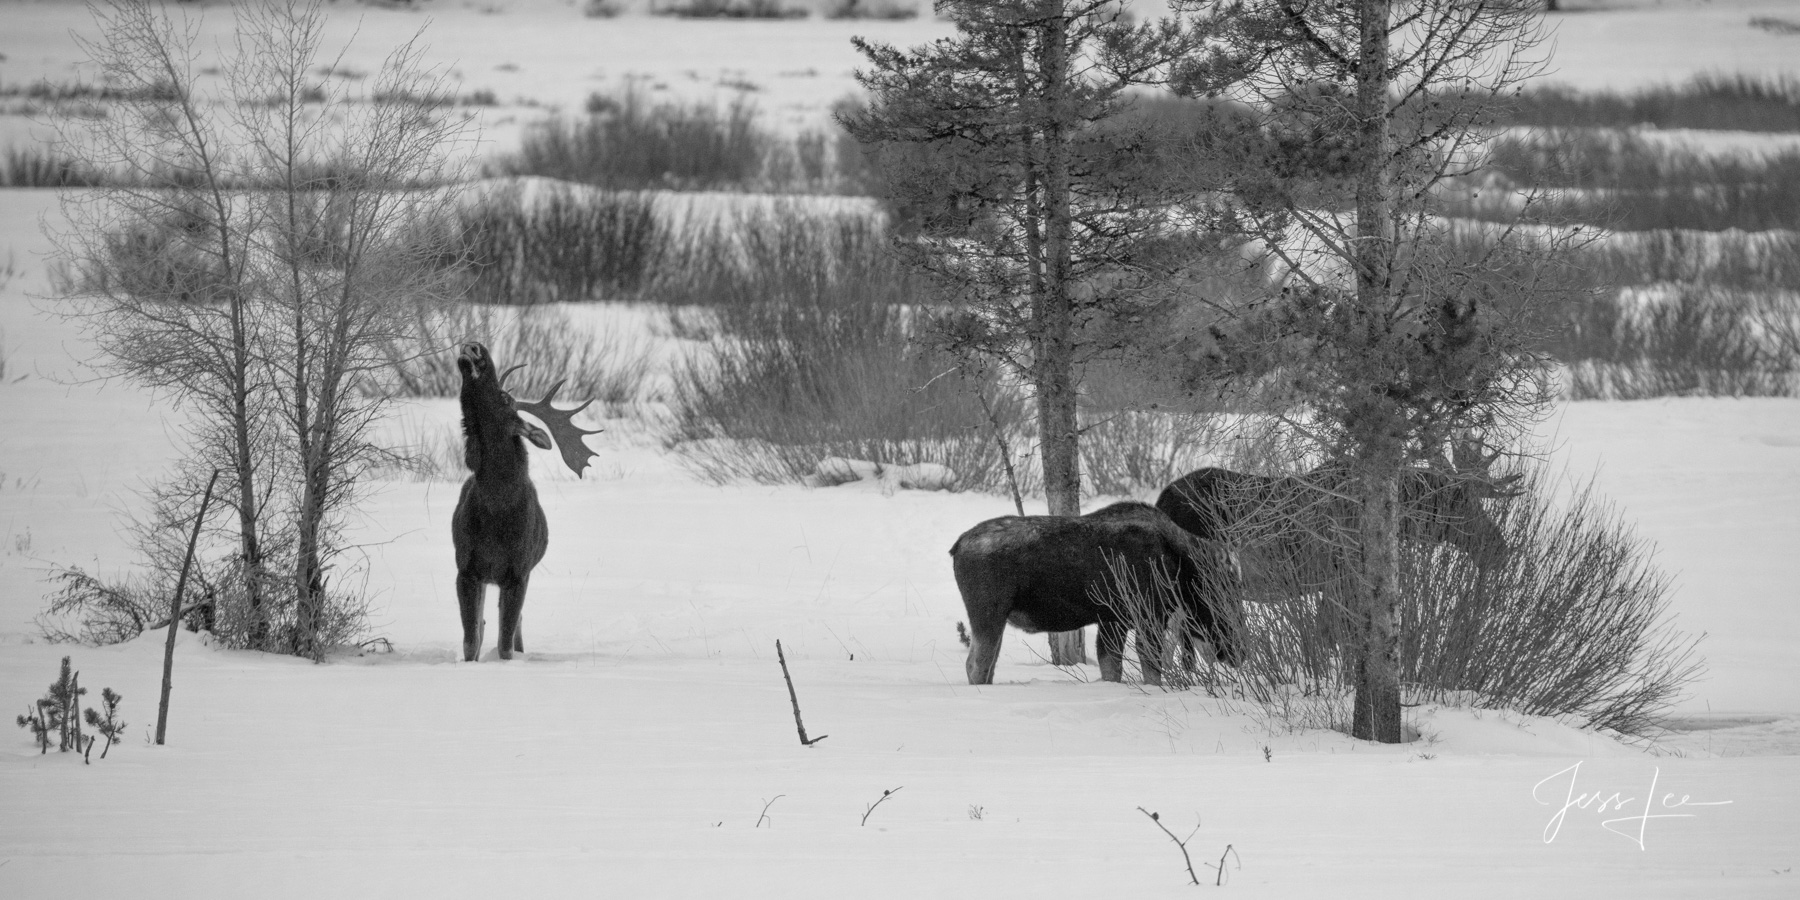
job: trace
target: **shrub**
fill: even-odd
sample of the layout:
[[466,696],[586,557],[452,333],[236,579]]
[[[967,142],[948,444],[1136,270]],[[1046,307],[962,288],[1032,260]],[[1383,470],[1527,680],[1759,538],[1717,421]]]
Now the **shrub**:
[[831,320],[842,327],[884,328],[889,313],[872,311],[915,304],[924,294],[924,285],[889,252],[880,223],[867,215],[820,213],[794,203],[778,203],[766,209],[741,208],[709,222],[690,224],[682,238],[670,242],[656,278],[648,281],[642,298],[672,305],[697,305],[712,308],[725,331],[754,336],[770,316],[808,315],[825,303],[840,311],[857,309],[875,318],[856,316]]
[[617,94],[590,94],[582,119],[551,118],[526,130],[519,152],[495,165],[502,174],[541,176],[617,189],[752,190],[870,194],[877,182],[856,145],[841,129],[807,130],[790,139],[762,127],[758,112],[744,91],[724,107],[703,103],[651,102],[636,87]]
[[[1502,186],[1531,186],[1548,190],[1535,215],[1545,221],[1590,224],[1631,231],[1660,229],[1761,230],[1800,227],[1800,151],[1789,150],[1760,156],[1706,154],[1685,148],[1650,142],[1629,131],[1582,129],[1500,137],[1492,145],[1488,170],[1502,178]],[[1445,206],[1446,214],[1509,221],[1518,216],[1509,191],[1488,191],[1473,199],[1454,199]]]
[[750,185],[761,172],[772,137],[756,123],[755,106],[742,94],[722,110],[711,104],[651,103],[635,88],[618,95],[590,95],[585,119],[552,118],[526,129],[518,154],[500,165],[508,174],[537,175],[613,188],[670,188],[684,190],[732,189]]
[[[1800,234],[1785,232],[1756,234],[1662,231],[1606,235],[1576,250],[1569,261],[1531,285],[1541,303],[1535,319],[1534,348],[1567,366],[1567,390],[1574,399],[1628,399],[1682,394],[1787,396],[1799,389],[1800,349],[1787,336],[1800,309]],[[1483,229],[1465,228],[1456,239],[1470,243],[1462,252],[1479,253],[1478,244],[1492,239]],[[1489,283],[1505,286],[1519,279],[1503,267]]]
[[32,188],[90,187],[105,183],[106,179],[101,175],[40,145],[29,145],[24,147],[10,146],[0,158],[0,187]]
[[881,465],[942,464],[957,474],[956,488],[998,492],[1007,490],[1001,455],[976,390],[988,390],[991,404],[998,407],[998,428],[1011,436],[1011,446],[1021,446],[1026,422],[1024,403],[991,383],[970,385],[955,372],[955,361],[907,343],[902,333],[866,343],[846,341],[847,331],[826,326],[822,334],[791,318],[784,323],[795,328],[778,341],[734,341],[709,354],[689,360],[675,375],[674,415],[664,439],[696,473],[716,484],[742,479],[763,483],[806,483],[816,473],[819,462],[829,456],[865,460]]
[[[50,642],[75,642],[98,647],[132,640],[144,632],[168,625],[168,597],[172,596],[177,572],[158,568],[144,574],[108,581],[74,566],[56,571],[52,578],[59,586],[36,621],[41,635]],[[270,579],[262,588],[259,605],[252,604],[243,568],[228,556],[217,556],[208,561],[196,559],[190,573],[189,594],[183,625],[189,631],[211,633],[222,646],[234,649],[284,649],[292,646],[299,632],[298,606],[291,588],[283,579]],[[320,648],[351,646],[366,631],[369,601],[355,594],[327,590],[317,634]]]
[[435,224],[438,235],[423,237],[443,248],[440,265],[460,281],[461,297],[478,304],[521,305],[631,298],[658,267],[671,235],[658,219],[652,197],[635,192],[595,191],[556,185],[543,187],[530,203],[518,189],[503,191],[456,210],[448,221]]
[[[1631,734],[1652,732],[1658,717],[1701,672],[1693,653],[1699,640],[1675,630],[1667,616],[1669,580],[1652,566],[1653,547],[1633,534],[1620,515],[1584,484],[1564,501],[1553,501],[1542,472],[1532,472],[1520,497],[1497,503],[1493,511],[1513,552],[1504,563],[1483,572],[1458,550],[1418,544],[1402,544],[1401,677],[1415,701],[1461,703],[1537,715],[1574,717],[1583,725]],[[1352,683],[1345,648],[1348,625],[1331,593],[1301,587],[1332,581],[1266,557],[1245,561],[1245,662],[1236,670],[1190,664],[1164,676],[1170,689],[1193,687],[1258,703],[1275,716],[1298,726],[1343,727],[1349,720]],[[1145,616],[1161,586],[1127,585],[1106,600],[1131,614],[1144,627],[1169,627]]]
[[863,216],[813,216],[789,205],[766,212],[744,213],[696,232],[651,291],[655,300],[696,305],[703,313],[677,320],[690,333],[706,329],[714,346],[683,361],[674,375],[673,415],[663,437],[700,475],[716,482],[742,478],[767,483],[804,481],[824,457],[838,456],[890,465],[935,462],[956,471],[962,489],[1004,490],[1005,476],[994,436],[997,427],[1018,447],[1026,416],[1017,398],[990,376],[962,377],[959,362],[913,341],[923,325],[917,304],[924,287],[888,252],[877,225]]
[[1569,343],[1559,355],[1571,365],[1569,391],[1573,399],[1642,399],[1665,396],[1795,396],[1800,387],[1800,355],[1779,329],[1780,322],[1791,322],[1795,304],[1791,294],[1785,301],[1683,284],[1671,299],[1645,301],[1632,310],[1623,298],[1601,299],[1578,307]]
[[779,0],[683,0],[667,6],[653,6],[654,14],[684,18],[780,19],[806,18],[811,12],[804,8],[788,6]]
[[894,0],[834,0],[826,9],[824,16],[829,19],[857,19],[902,20],[915,18],[919,12],[917,3],[901,2]]
[[1537,88],[1523,92],[1512,105],[1506,120],[1513,124],[1553,127],[1625,127],[1647,125],[1662,129],[1681,128],[1778,132],[1800,131],[1800,80],[1787,76],[1766,79],[1742,74],[1704,74],[1685,84],[1661,86],[1626,94],[1611,91],[1583,92],[1560,86]]
[[372,387],[398,397],[456,397],[460,391],[461,379],[452,351],[459,342],[482,341],[505,366],[526,366],[509,380],[508,390],[521,397],[538,398],[559,380],[565,382],[559,394],[563,399],[594,400],[613,413],[642,401],[651,372],[651,355],[641,338],[580,326],[566,310],[541,306],[512,309],[485,307],[464,303],[451,303],[420,308],[410,338],[391,347],[392,380]]
[[1541,470],[1528,474],[1524,496],[1498,504],[1495,512],[1514,551],[1500,570],[1481,575],[1461,554],[1412,548],[1403,575],[1408,602],[1402,610],[1403,658],[1407,678],[1428,695],[1462,694],[1479,706],[1509,707],[1531,714],[1579,716],[1593,727],[1640,735],[1654,727],[1655,719],[1701,671],[1692,654],[1699,640],[1676,631],[1667,618],[1669,579],[1651,563],[1655,548],[1632,532],[1615,509],[1595,494],[1592,483],[1577,485],[1568,499],[1554,503]]

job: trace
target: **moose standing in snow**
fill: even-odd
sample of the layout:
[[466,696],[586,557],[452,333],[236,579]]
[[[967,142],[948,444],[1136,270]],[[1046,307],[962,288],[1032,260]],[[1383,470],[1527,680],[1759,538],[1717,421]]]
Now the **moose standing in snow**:
[[[1340,538],[1355,516],[1348,495],[1350,475],[1343,467],[1325,466],[1303,475],[1264,476],[1208,467],[1188,473],[1163,490],[1154,504],[1179,526],[1198,537],[1230,544],[1247,555],[1245,566],[1255,571],[1270,565],[1288,567],[1301,585],[1317,587],[1340,577],[1345,551]],[[1405,469],[1400,480],[1401,540],[1417,545],[1439,544],[1458,548],[1482,571],[1503,565],[1510,554],[1503,528],[1483,507],[1482,500],[1515,498],[1518,474],[1496,477],[1489,472],[1498,453],[1484,453],[1471,444],[1457,443],[1452,460],[1441,460],[1438,466]]]
[[[1173,598],[1154,592],[1151,603],[1171,603],[1171,608],[1150,610],[1141,620],[1165,624],[1178,613],[1186,615],[1213,644],[1221,661],[1236,664],[1240,656],[1235,561],[1221,544],[1194,538],[1153,506],[1123,501],[1082,516],[1006,516],[981,522],[960,536],[951,549],[955,577],[969,618],[970,648],[965,668],[970,684],[991,684],[1006,624],[1028,632],[1071,631],[1098,623],[1097,656],[1103,680],[1122,681],[1125,634],[1134,627],[1126,611],[1107,599],[1121,592],[1120,575],[1140,586],[1165,581],[1174,587]],[[1139,659],[1146,683],[1160,683],[1163,627],[1137,628]]]
[[[480,653],[484,628],[483,607],[486,584],[499,587],[500,632],[497,650],[503,660],[524,649],[519,621],[530,574],[547,550],[547,522],[530,477],[524,439],[545,450],[556,445],[568,467],[580,476],[594,454],[583,444],[582,436],[599,432],[580,429],[571,419],[592,401],[569,410],[558,410],[550,404],[562,382],[554,384],[541,402],[517,402],[502,386],[506,377],[520,365],[499,374],[486,346],[471,342],[460,346],[457,362],[461,377],[460,399],[465,443],[465,463],[473,473],[464,483],[451,523],[457,568],[456,587],[463,627],[463,659],[474,662]],[[548,432],[520,418],[520,411],[529,413],[549,426]]]

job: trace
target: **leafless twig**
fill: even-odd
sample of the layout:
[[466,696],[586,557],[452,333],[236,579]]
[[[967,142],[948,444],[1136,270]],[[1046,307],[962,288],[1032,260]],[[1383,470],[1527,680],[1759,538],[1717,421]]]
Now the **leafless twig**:
[[884,790],[882,796],[867,807],[861,821],[861,825],[866,826],[867,819],[878,806],[892,795],[903,789],[903,786],[888,790]]
[[1218,875],[1215,882],[1215,886],[1222,886],[1225,869],[1225,863],[1227,856],[1237,858],[1238,867],[1241,871],[1241,859],[1231,844],[1227,844],[1226,848],[1221,855],[1220,861],[1216,867]]
[[1147,811],[1141,805],[1138,809],[1148,817],[1175,843],[1182,852],[1187,871],[1193,884],[1200,884],[1193,868],[1191,858],[1186,848],[1187,840],[1190,840],[1200,827],[1198,823],[1187,839],[1177,838],[1161,821],[1158,813]]
[[786,795],[779,794],[775,797],[766,801],[755,827],[759,828],[764,821],[768,820],[767,811],[775,802]]

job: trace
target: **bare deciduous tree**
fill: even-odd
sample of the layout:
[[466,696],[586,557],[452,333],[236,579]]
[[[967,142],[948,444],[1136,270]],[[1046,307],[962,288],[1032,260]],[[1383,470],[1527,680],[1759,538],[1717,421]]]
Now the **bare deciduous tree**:
[[[185,473],[217,466],[231,477],[243,584],[250,608],[246,645],[318,658],[324,651],[321,635],[343,630],[327,611],[327,570],[343,547],[335,534],[368,469],[387,458],[368,433],[384,407],[379,384],[414,303],[440,283],[415,221],[448,200],[447,148],[461,127],[443,112],[445,94],[437,77],[423,69],[416,38],[393,52],[365,88],[308,80],[322,60],[324,14],[316,0],[280,0],[236,8],[237,43],[227,49],[217,90],[196,75],[195,26],[147,0],[120,0],[98,11],[100,36],[87,47],[109,80],[128,87],[121,108],[100,119],[65,123],[64,142],[76,157],[123,180],[122,186],[66,196],[73,230],[59,238],[81,317],[102,353],[104,369],[167,392],[195,421]],[[187,478],[170,494],[193,493]]]

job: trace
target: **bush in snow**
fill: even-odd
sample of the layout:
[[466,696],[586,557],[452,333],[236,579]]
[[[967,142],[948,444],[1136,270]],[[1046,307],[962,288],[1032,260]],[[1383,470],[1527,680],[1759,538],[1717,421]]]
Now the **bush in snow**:
[[[1402,543],[1401,680],[1412,700],[1511,709],[1530,714],[1571,717],[1590,727],[1640,735],[1655,729],[1658,716],[1702,670],[1694,654],[1698,639],[1676,630],[1667,617],[1669,579],[1650,563],[1654,552],[1589,485],[1578,486],[1559,502],[1541,472],[1530,472],[1520,497],[1495,502],[1490,511],[1503,530],[1512,554],[1483,573],[1466,554],[1442,545]],[[1295,571],[1277,561],[1245,559],[1244,662],[1237,669],[1199,664],[1194,657],[1163,661],[1164,684],[1171,689],[1198,688],[1216,695],[1253,701],[1294,726],[1349,729],[1351,690],[1344,600],[1315,586],[1330,576]],[[1170,646],[1193,647],[1195,635],[1184,633],[1185,623],[1154,621],[1142,611],[1156,608],[1153,585],[1126,585],[1108,602],[1139,614],[1127,617],[1140,627],[1172,628],[1184,639]]]

